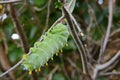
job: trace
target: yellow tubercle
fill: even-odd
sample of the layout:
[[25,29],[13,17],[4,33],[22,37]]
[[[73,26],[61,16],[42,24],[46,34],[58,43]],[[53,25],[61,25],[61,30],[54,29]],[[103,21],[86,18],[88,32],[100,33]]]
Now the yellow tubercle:
[[33,74],[32,73],[32,71],[29,71],[29,75]]
[[56,56],[58,56],[58,53],[56,53]]
[[63,51],[61,48],[60,52],[62,53]]
[[64,46],[68,47],[70,45],[67,44]]
[[53,57],[50,59],[53,60]]
[[48,63],[46,61],[46,66],[48,66]]
[[39,69],[38,67],[38,71],[41,71],[40,67]]

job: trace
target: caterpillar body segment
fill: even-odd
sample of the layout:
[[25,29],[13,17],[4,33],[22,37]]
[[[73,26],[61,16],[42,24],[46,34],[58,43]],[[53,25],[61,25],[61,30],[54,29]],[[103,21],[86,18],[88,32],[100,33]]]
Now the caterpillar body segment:
[[67,26],[62,24],[63,23],[59,23],[55,25],[51,31],[46,33],[46,35],[45,35],[43,40],[40,42],[35,42],[34,47],[30,48],[30,50],[31,54],[26,56],[23,58],[23,62],[22,65],[23,65],[25,70],[31,71],[35,69],[36,70],[37,68],[37,70],[42,66],[46,64],[47,65],[49,64],[47,63],[49,59],[52,59],[53,61],[53,56],[54,54],[58,55],[58,51],[61,51],[64,46],[66,45],[69,34],[69,32]]

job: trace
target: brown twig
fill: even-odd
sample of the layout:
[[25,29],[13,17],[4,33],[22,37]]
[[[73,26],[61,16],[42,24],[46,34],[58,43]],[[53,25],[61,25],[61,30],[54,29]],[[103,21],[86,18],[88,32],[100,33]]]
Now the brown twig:
[[107,72],[105,73],[100,73],[100,76],[104,76],[115,75],[120,75],[120,72]]
[[81,72],[81,71],[73,61],[68,57],[66,58],[67,60],[71,65],[73,67],[79,72]]
[[44,6],[39,8],[40,7],[34,6],[35,11],[39,12],[43,10],[47,7],[47,2]]
[[95,67],[93,77],[92,75],[93,80],[97,80],[96,79],[98,75],[98,72],[101,70],[103,70],[111,65],[119,58],[120,58],[120,49],[113,58],[112,56],[112,59],[111,59],[107,62],[103,64],[99,64],[95,66],[97,67]]
[[9,1],[0,1],[0,4],[6,4],[13,3],[24,2],[21,0],[11,0]]
[[67,79],[68,80],[70,80],[69,76],[65,68],[64,61],[63,60],[63,56],[62,55],[64,54],[60,54],[60,58],[63,70],[64,73]]
[[15,68],[17,68],[23,61],[23,59],[21,59],[18,63],[5,72],[4,73],[0,75],[0,78],[4,76],[13,70],[15,70]]
[[[0,39],[1,37],[0,46],[0,63],[4,70],[6,70],[10,69],[11,65],[10,61],[7,54],[8,52],[9,51],[5,49],[5,46],[6,44],[4,40],[5,39],[5,35],[0,29]],[[12,80],[15,80],[14,72],[10,72],[9,75]]]
[[[63,19],[64,19],[64,16],[61,16],[61,17],[57,19],[49,29],[48,32],[59,22]],[[43,37],[40,37],[38,41],[42,41]]]
[[86,54],[84,48],[84,47],[81,40],[79,38],[75,29],[74,25],[68,12],[69,12],[66,6],[63,6],[63,10],[65,17],[67,20],[69,27],[69,28],[71,32],[71,34],[76,45],[80,54],[82,62],[83,69],[83,73],[86,74],[88,74],[87,61]]
[[98,60],[98,63],[100,63],[104,52],[106,48],[106,44],[107,45],[110,34],[111,29],[112,25],[112,21],[113,9],[113,0],[109,0],[108,3],[109,1],[109,17],[107,29],[106,33],[105,38],[101,46],[100,52]]
[[50,73],[48,77],[48,80],[52,80],[52,77],[54,73],[58,70],[59,66],[57,64],[52,71]]
[[24,2],[23,2],[21,7],[17,10],[17,14],[20,16],[26,9],[27,5],[26,1],[24,0]]
[[2,37],[1,38],[3,41],[5,52],[5,54],[8,54],[8,45],[6,39],[6,37],[4,36],[6,36],[4,32],[0,30],[0,33]]
[[27,38],[25,35],[23,28],[20,23],[17,15],[16,10],[14,5],[11,4],[9,5],[11,17],[15,27],[16,28],[21,40],[21,44],[22,42],[24,52],[27,53],[29,52],[29,46]]
[[47,11],[46,20],[46,24],[44,29],[42,33],[43,34],[44,34],[48,27],[49,20],[50,14],[50,10],[51,0],[48,0]]
[[112,65],[107,68],[103,70],[102,69],[100,73],[107,73],[107,71],[114,70],[112,69],[116,67],[114,66],[118,66],[117,65],[120,60],[116,60]]

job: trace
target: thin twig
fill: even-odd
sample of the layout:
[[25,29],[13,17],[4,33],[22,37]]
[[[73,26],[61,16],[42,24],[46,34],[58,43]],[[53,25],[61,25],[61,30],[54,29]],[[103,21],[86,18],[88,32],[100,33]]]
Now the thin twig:
[[101,62],[101,59],[106,48],[106,44],[107,45],[110,34],[111,29],[112,25],[112,19],[113,15],[112,17],[113,13],[113,0],[109,0],[109,16],[108,25],[105,37],[103,44],[101,46],[100,52],[98,60],[98,64],[99,63]]
[[105,73],[100,73],[100,76],[104,76],[115,75],[120,75],[120,72],[107,72]]
[[84,36],[84,35],[81,28],[80,27],[72,14],[68,11],[68,13],[70,16],[72,20],[77,28],[79,32],[80,33],[82,33],[79,35],[83,36]]
[[0,75],[0,78],[4,76],[19,66],[23,61],[23,59],[21,59],[18,63],[5,72],[4,73]]
[[105,69],[100,72],[102,73],[106,73],[108,71],[112,70],[114,67],[115,69],[115,67],[118,63],[120,60],[116,60],[112,65]]
[[53,74],[58,70],[59,66],[57,64],[52,71],[50,73],[48,77],[48,80],[52,80]]
[[64,54],[60,54],[61,66],[62,64],[63,71],[67,79],[68,80],[70,80],[70,78],[67,71],[66,72],[65,65],[63,60],[63,56],[62,55]]
[[19,16],[24,12],[27,6],[27,5],[26,1],[24,1],[21,7],[20,6],[20,10],[19,8],[17,12],[18,16]]
[[[4,76],[10,72],[14,70],[23,62],[23,58],[12,67],[11,68],[0,75],[0,78]],[[29,50],[28,55],[31,53]]]
[[67,7],[69,8],[70,11],[70,7],[71,8],[74,1],[75,0],[71,0],[71,1]]
[[71,34],[75,43],[78,48],[78,50],[80,54],[82,62],[83,69],[83,73],[87,74],[88,73],[87,62],[86,54],[84,48],[84,47],[81,40],[79,38],[75,29],[74,25],[68,12],[69,12],[66,6],[63,6],[63,10],[65,17],[67,20],[69,27],[69,28],[71,32]]
[[23,0],[10,0],[8,1],[0,1],[0,4],[5,4],[14,3],[23,2]]
[[78,71],[81,72],[81,71],[73,61],[68,57],[66,58],[67,60],[71,65],[73,67]]
[[94,79],[92,80],[96,80],[96,79],[98,75],[98,73],[99,71],[104,69],[108,67],[114,63],[119,57],[120,59],[120,49],[113,58],[112,56],[112,59],[111,59],[107,62],[103,64],[100,64],[96,65],[95,70],[94,68],[94,73],[92,78]]
[[[64,16],[62,16],[58,19],[57,19],[49,29],[48,32],[59,22],[63,19],[64,19]],[[42,41],[43,37],[41,36],[38,41]]]
[[43,34],[44,34],[48,27],[50,14],[50,10],[51,0],[48,1],[47,9],[46,22],[45,28],[44,29],[42,33]]
[[[77,29],[80,34],[80,36],[85,37],[85,36],[82,31],[82,30],[75,19],[73,15],[68,11],[68,13],[70,16],[75,25]],[[88,58],[91,59],[92,59],[92,57],[89,52],[87,46],[85,42],[84,44],[84,48],[87,55],[89,55]],[[72,1],[71,0],[71,2],[72,2]],[[70,10],[70,9],[69,8],[69,10]],[[86,40],[85,39],[85,41],[86,41]]]
[[22,26],[21,25],[17,16],[17,13],[15,8],[14,5],[10,4],[9,7],[10,7],[10,11],[11,17],[15,27],[16,27],[17,30],[21,40],[23,47],[24,52],[27,53],[29,52],[29,46],[27,38],[25,34]]
[[120,58],[120,49],[113,58],[112,56],[112,59],[111,59],[107,62],[103,64],[99,65],[98,64],[98,69],[101,70],[102,70],[108,67],[112,64],[119,58]]
[[44,6],[39,8],[40,7],[34,6],[34,10],[38,12],[42,11],[43,10],[47,7],[47,2]]

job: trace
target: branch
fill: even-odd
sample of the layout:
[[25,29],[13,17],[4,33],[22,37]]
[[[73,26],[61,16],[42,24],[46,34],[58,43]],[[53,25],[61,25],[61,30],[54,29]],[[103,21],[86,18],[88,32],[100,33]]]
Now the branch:
[[50,73],[48,77],[48,80],[52,80],[52,78],[55,72],[58,70],[59,66],[57,64],[52,71]]
[[113,64],[108,67],[100,72],[101,73],[106,73],[106,72],[111,70],[117,65],[120,60],[116,60]]
[[[73,22],[74,22],[75,26],[80,34],[80,35],[83,38],[87,37],[83,34],[82,30],[78,24],[73,15],[70,13],[70,11],[68,11],[68,13]],[[88,50],[86,43],[84,43],[84,42],[86,42],[86,40],[83,41],[84,44],[83,45],[84,45],[84,49],[85,49],[86,54],[87,54],[89,59],[92,59],[92,56],[90,54]],[[71,1],[70,3],[72,2],[72,0]],[[69,9],[70,10],[70,9]]]
[[[0,64],[4,70],[8,70],[11,66],[11,64],[7,54],[6,55],[5,50],[2,44],[4,43],[2,42],[0,42]],[[9,75],[12,80],[15,80],[14,72],[10,72]]]
[[103,64],[97,65],[96,66],[94,70],[93,79],[94,80],[95,80],[98,75],[98,72],[101,70],[105,69],[111,65],[119,58],[120,58],[120,49],[113,58],[112,56],[112,59],[111,59],[107,62]]
[[71,65],[73,67],[78,71],[81,73],[81,69],[80,71],[79,67],[77,67],[77,65],[68,57],[66,58],[67,60]]
[[[58,19],[57,19],[49,29],[48,32],[59,22],[63,19],[64,19],[64,16],[62,16]],[[43,37],[41,36],[38,41],[42,41]]]
[[6,4],[13,3],[24,2],[21,0],[10,0],[8,1],[0,1],[0,4]]
[[109,0],[109,16],[108,25],[105,37],[104,41],[101,46],[100,52],[98,60],[98,63],[102,62],[101,61],[102,56],[106,48],[107,43],[109,38],[112,25],[112,21],[113,9],[113,0]]
[[65,66],[63,59],[63,54],[60,54],[59,58],[60,56],[61,65],[62,69],[67,80],[70,80],[70,78],[66,69]]
[[47,10],[46,23],[45,27],[42,33],[43,34],[44,34],[48,27],[49,20],[50,14],[50,10],[51,0],[48,0]]
[[8,70],[2,74],[0,75],[0,79],[1,78],[16,68],[22,63],[23,59],[21,59],[18,63]]
[[[8,70],[0,75],[0,78],[4,76],[10,72],[14,70],[23,62],[23,58],[18,62],[16,63],[18,64],[16,64]],[[30,53],[32,52],[28,52],[28,56]]]
[[[78,30],[81,34],[81,36],[85,36],[84,35],[82,32],[82,31],[79,26],[74,17],[70,12],[69,10],[68,13],[70,17],[74,23]],[[68,7],[68,9],[69,9],[69,8]]]
[[71,6],[72,8],[72,2],[73,4],[74,0],[71,0],[71,1],[68,6],[67,6],[70,11]]
[[87,63],[87,59],[85,53],[86,55],[84,48],[84,47],[81,40],[79,38],[76,31],[73,23],[69,14],[69,12],[66,6],[63,6],[63,10],[65,17],[67,20],[69,27],[69,28],[71,32],[71,34],[76,45],[80,54],[82,62],[83,69],[83,73],[87,74],[88,72]]
[[39,8],[40,7],[34,6],[34,10],[38,12],[42,11],[43,10],[47,7],[47,2],[44,6]]
[[27,53],[29,52],[29,46],[27,38],[24,32],[23,28],[20,23],[17,15],[16,10],[14,5],[10,4],[9,7],[10,7],[10,11],[11,17],[15,27],[16,27],[18,33],[20,37],[23,47],[24,52]]
[[120,72],[107,72],[105,73],[100,73],[100,76],[104,76],[115,75],[120,75]]

